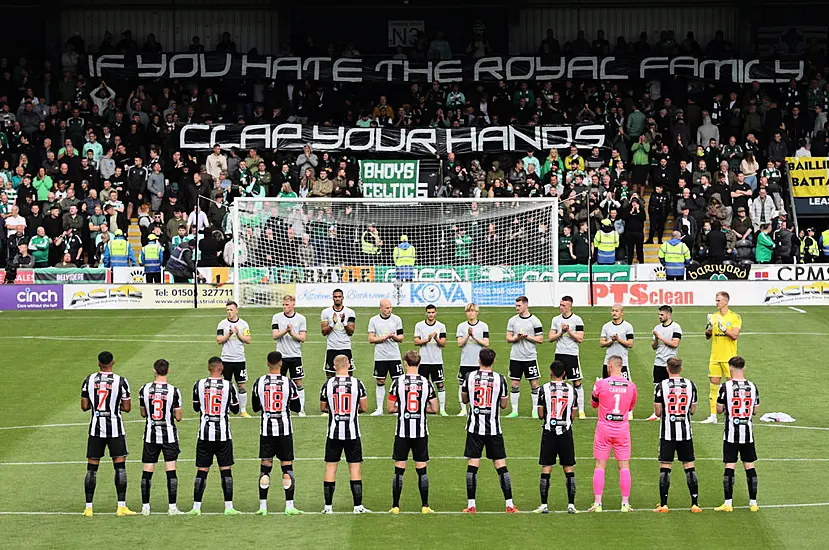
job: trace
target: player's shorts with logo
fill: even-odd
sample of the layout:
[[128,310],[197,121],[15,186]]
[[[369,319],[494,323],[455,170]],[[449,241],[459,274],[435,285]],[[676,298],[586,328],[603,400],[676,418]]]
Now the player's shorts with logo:
[[348,349],[340,350],[328,349],[326,352],[326,358],[324,368],[325,373],[334,373],[334,359],[339,355],[344,355],[348,358],[350,363],[349,374],[353,373],[354,369],[354,363],[352,355],[352,350]]
[[574,355],[560,354],[555,354],[554,360],[563,362],[565,366],[565,380],[582,380],[583,378],[581,370],[579,357]]
[[233,446],[232,440],[222,441],[206,441],[198,439],[196,449],[196,468],[207,468],[212,467],[214,455],[220,468],[234,465]]
[[504,442],[503,435],[480,435],[467,432],[466,436],[465,451],[464,457],[469,458],[481,459],[484,449],[486,449],[486,458],[492,460],[498,460],[507,458]]
[[730,367],[727,361],[724,362],[710,361],[708,371],[709,377],[716,378],[731,378]]
[[673,463],[675,455],[679,462],[684,463],[695,461],[694,445],[692,440],[682,441],[668,441],[660,439],[659,453],[658,457],[659,463]]
[[158,462],[159,456],[163,454],[164,460],[166,462],[176,461],[180,453],[180,448],[178,442],[166,443],[150,443],[145,441],[143,446],[142,459],[142,463],[147,464],[154,464]]
[[275,457],[279,460],[285,462],[292,462],[294,459],[294,453],[293,438],[292,434],[280,436],[264,436],[260,435],[259,459],[271,459]]
[[629,428],[624,430],[611,429],[600,422],[597,425],[594,438],[594,459],[605,460],[610,458],[611,447],[617,460],[630,460],[631,454],[631,444]]
[[234,378],[238,384],[247,382],[246,362],[242,361],[238,362],[234,361],[222,361],[223,365],[223,375],[224,379],[230,381]]
[[414,462],[429,462],[428,443],[428,437],[416,438],[407,438],[395,436],[392,458],[395,461],[399,461],[403,462],[407,461],[410,451]]
[[109,449],[109,456],[113,458],[118,457],[124,457],[128,455],[128,451],[125,436],[122,435],[118,437],[106,438],[91,436],[88,437],[87,453],[87,458],[99,460],[104,456],[106,450]]
[[301,357],[284,357],[282,361],[281,373],[283,376],[288,375],[292,379],[301,379],[305,377],[304,369]]
[[374,377],[384,379],[388,376],[395,378],[403,375],[403,370],[401,361],[397,360],[392,360],[390,361],[375,361],[374,366]]
[[463,382],[468,374],[475,371],[479,370],[479,366],[466,366],[460,365],[458,375],[457,377],[459,382]]
[[324,461],[327,463],[332,463],[339,462],[344,452],[347,464],[363,462],[361,439],[342,440],[327,438],[326,443]]
[[741,444],[737,443],[730,443],[724,440],[723,445],[723,462],[727,464],[730,463],[736,463],[738,459],[745,463],[755,462],[758,459],[754,443],[745,443]]
[[445,381],[443,364],[421,364],[418,371],[420,375],[425,377],[436,383],[441,383]]
[[574,466],[576,462],[573,435],[572,430],[568,430],[561,435],[557,435],[553,432],[544,430],[542,436],[540,450],[539,464],[543,466],[555,466],[557,456],[561,466]]
[[541,377],[540,376],[537,361],[524,361],[510,360],[509,369],[509,378],[512,380],[520,380],[522,376],[528,380],[535,380]]

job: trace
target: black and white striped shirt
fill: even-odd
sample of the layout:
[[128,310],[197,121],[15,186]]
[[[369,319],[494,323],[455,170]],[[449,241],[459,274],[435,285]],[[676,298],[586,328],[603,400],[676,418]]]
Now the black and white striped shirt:
[[426,409],[429,401],[436,398],[435,391],[427,378],[420,375],[404,375],[393,380],[388,399],[398,404],[398,419],[396,427],[396,435],[405,438],[423,438],[428,436],[427,417]]
[[292,425],[290,416],[289,401],[298,400],[299,396],[296,384],[288,377],[278,374],[267,374],[256,379],[253,386],[252,397],[252,406],[254,411],[261,410],[260,436],[286,436],[292,434]]
[[661,381],[655,388],[654,403],[662,404],[662,411],[660,425],[660,439],[666,441],[692,441],[691,411],[692,405],[696,404],[698,399],[696,386],[692,381],[686,378],[672,378]]
[[744,380],[730,380],[721,385],[717,402],[724,405],[724,433],[723,440],[730,443],[746,444],[754,442],[752,419],[755,407],[759,407],[760,401],[758,390],[754,383]]
[[367,394],[364,384],[356,378],[349,376],[334,376],[326,381],[322,388],[319,401],[327,403],[328,409],[328,426],[327,435],[328,439],[345,440],[353,440],[361,438],[358,416],[360,400],[366,398]]
[[174,411],[180,409],[182,399],[179,389],[168,383],[151,382],[142,386],[139,391],[139,398],[140,406],[146,413],[146,421],[144,439],[146,443],[162,444],[178,442],[177,431],[175,424],[175,415]]
[[86,377],[82,385],[81,397],[89,400],[91,408],[91,417],[89,433],[90,436],[105,438],[113,438],[125,435],[121,412],[122,401],[131,399],[130,388],[126,379],[119,375],[111,372],[97,372]]
[[500,419],[500,404],[502,399],[507,397],[507,383],[504,376],[489,370],[481,370],[470,372],[463,381],[462,392],[469,396],[470,411],[467,422],[467,432],[480,435],[498,435],[502,434]]
[[236,391],[232,383],[222,378],[205,378],[195,383],[193,390],[193,402],[194,410],[200,413],[200,420],[198,440],[215,442],[220,441],[228,441],[232,439],[229,420],[229,412],[237,414],[239,410],[239,403]]
[[544,421],[543,427],[545,431],[558,435],[562,435],[572,428],[572,410],[578,406],[576,393],[572,386],[563,382],[550,381],[540,387],[538,399],[538,406],[542,407],[542,417]]

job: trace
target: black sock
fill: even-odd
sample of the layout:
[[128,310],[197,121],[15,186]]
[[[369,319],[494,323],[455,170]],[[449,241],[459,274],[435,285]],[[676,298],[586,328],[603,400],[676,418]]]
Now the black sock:
[[177,474],[176,470],[171,470],[166,472],[167,481],[168,499],[168,505],[176,505],[177,501],[177,493],[178,485]]
[[565,480],[568,498],[568,504],[574,505],[576,493],[576,481],[574,472],[565,472]]
[[542,506],[548,504],[548,497],[550,484],[550,480],[551,474],[547,473],[542,473],[540,479],[540,497]]
[[142,502],[143,505],[149,505],[150,501],[150,495],[152,483],[153,471],[143,471],[140,486],[141,486]]
[[661,506],[667,506],[670,485],[671,469],[663,467],[660,469],[659,480],[659,484],[660,502]]
[[698,478],[694,466],[685,470],[686,480],[691,497],[692,505],[698,505]]
[[281,467],[283,475],[286,474],[289,476],[291,482],[288,488],[284,489],[285,493],[285,498],[290,501],[294,500],[295,486],[295,480],[292,468],[292,465],[285,465]]
[[421,498],[422,507],[428,507],[429,483],[427,472],[427,467],[417,468],[416,470],[418,477],[418,485]]
[[361,506],[362,504],[363,493],[361,480],[350,480],[350,486],[351,490],[353,499],[353,506]]
[[259,500],[267,500],[268,496],[268,487],[262,488],[261,483],[261,478],[266,475],[270,476],[272,470],[272,466],[268,466],[260,465],[260,471]]
[[477,479],[478,466],[468,466],[467,469],[466,479],[467,495],[467,499],[476,499]]
[[393,507],[399,507],[401,493],[402,493],[405,469],[403,468],[395,467],[393,478],[392,488],[393,498]]
[[97,479],[97,471],[100,465],[96,464],[87,464],[87,471],[84,480],[84,486],[86,502],[90,504],[93,502]]
[[122,462],[114,464],[115,474],[115,483],[117,498],[118,502],[123,502],[126,500],[127,484],[127,477],[125,463]]
[[512,499],[511,481],[508,470],[506,466],[496,469],[499,476],[499,480],[502,491],[506,500]]
[[724,496],[725,500],[729,500],[733,498],[734,479],[735,473],[734,469],[726,468],[724,471],[723,485],[724,489]]
[[206,480],[208,475],[208,471],[198,470],[194,482],[194,496],[193,500],[200,503],[202,500],[206,485]]
[[231,502],[233,499],[233,485],[232,470],[220,470],[222,488],[225,502]]
[[333,501],[333,494],[334,496],[336,482],[332,482],[324,481],[324,500],[326,506],[331,506]]
[[755,468],[745,470],[748,489],[749,497],[750,500],[757,500],[758,482],[758,477]]

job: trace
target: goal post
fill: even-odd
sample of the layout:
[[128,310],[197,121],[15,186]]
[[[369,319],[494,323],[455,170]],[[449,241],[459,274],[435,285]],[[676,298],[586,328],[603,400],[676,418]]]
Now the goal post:
[[[468,199],[421,198],[411,199],[236,198],[232,210],[234,253],[233,275],[235,300],[242,306],[279,306],[283,296],[316,285],[321,293],[330,284],[345,285],[357,294],[379,294],[380,286],[396,285],[397,305],[417,305],[431,297],[445,305],[447,298],[441,292],[455,292],[471,301],[472,289],[484,291],[487,283],[547,282],[552,287],[558,279],[558,198]],[[426,293],[415,297],[405,294],[409,291]],[[425,289],[420,283],[435,283]]]

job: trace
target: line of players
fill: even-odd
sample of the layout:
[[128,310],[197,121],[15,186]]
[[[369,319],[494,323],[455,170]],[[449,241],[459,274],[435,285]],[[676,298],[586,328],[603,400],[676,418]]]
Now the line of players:
[[[465,373],[461,386],[462,404],[473,403],[468,419],[466,444],[468,505],[465,511],[474,513],[478,465],[484,449],[498,471],[508,512],[515,512],[500,425],[500,408],[507,408],[506,379],[490,371],[496,355],[474,336],[474,328],[482,322],[470,318],[473,331],[458,337],[462,347],[473,337],[480,347],[476,366]],[[301,364],[286,362],[279,351],[268,355],[269,374],[254,382],[253,411],[262,411],[260,451],[260,515],[267,515],[267,494],[274,455],[280,459],[287,515],[302,513],[294,507],[293,444],[289,410],[300,414],[302,406],[299,386],[284,374],[301,379]],[[232,474],[233,455],[228,412],[240,412],[239,398],[229,378],[235,374],[245,382],[245,363],[214,357],[207,363],[211,376],[196,383],[193,392],[194,409],[201,414],[196,464],[198,471],[194,486],[194,516],[199,514],[208,470],[216,456],[219,465],[227,515],[234,515]],[[87,504],[83,514],[91,516],[98,464],[107,447],[115,464],[119,515],[134,515],[126,506],[126,445],[120,413],[130,411],[128,383],[112,371],[112,355],[104,351],[99,357],[100,372],[86,378],[82,392],[81,409],[93,411],[87,455],[89,464],[85,481]],[[323,513],[331,513],[337,465],[344,451],[349,465],[355,513],[362,513],[361,451],[358,414],[367,411],[366,387],[350,375],[354,363],[346,354],[338,353],[331,360],[334,372],[320,392],[321,410],[329,416]],[[438,411],[430,377],[435,369],[421,362],[420,354],[411,351],[406,357],[407,372],[393,378],[387,410],[399,415],[394,454],[395,470],[392,513],[399,513],[399,498],[406,461],[410,450],[416,462],[424,512],[428,514],[428,434],[425,413]],[[612,355],[604,363],[605,378],[595,384],[591,404],[600,411],[594,446],[594,502],[589,511],[601,511],[605,464],[613,447],[619,466],[624,511],[630,511],[630,442],[628,421],[636,400],[636,391],[623,357]],[[655,386],[655,412],[662,421],[660,453],[660,507],[655,511],[666,512],[671,463],[675,454],[684,465],[692,500],[692,511],[698,511],[690,419],[696,408],[696,388],[690,380],[680,377],[681,363],[675,352],[681,333],[672,332],[670,338],[654,329],[654,349],[662,342],[675,353],[666,360],[668,377]],[[155,363],[156,381],[140,388],[141,412],[147,419],[142,474],[142,512],[149,515],[149,496],[154,463],[164,453],[171,515],[182,513],[175,507],[177,486],[175,472],[178,444],[175,422],[181,419],[181,393],[166,382],[169,366],[163,358]],[[578,390],[562,383],[569,367],[559,358],[550,366],[553,382],[534,392],[534,417],[543,418],[545,431],[541,451],[542,476],[540,486],[542,505],[536,511],[545,513],[550,472],[557,456],[565,468],[570,512],[575,512],[574,455],[570,411],[579,407]],[[751,422],[760,400],[755,386],[741,377],[744,361],[735,355],[728,363],[735,377],[719,388],[717,409],[727,415],[724,436],[725,502],[718,510],[731,511],[734,469],[739,453],[745,465],[752,510],[756,510],[757,475],[752,463],[756,460]],[[540,321],[528,314],[526,297],[516,299],[517,315],[509,321],[507,338],[514,345],[510,357],[512,396],[520,376],[534,375],[520,354],[513,354],[517,344],[540,332]],[[402,322],[391,313],[391,304],[383,301],[380,314],[369,323],[370,341],[375,344],[402,340]],[[217,340],[226,348],[231,334],[249,338],[249,328],[239,319],[236,304],[229,303],[226,329],[219,325]],[[622,308],[614,306],[612,324],[625,335],[602,333],[602,343],[633,343],[632,327],[621,320]],[[276,340],[288,333],[298,342],[296,328],[288,323],[280,330],[278,313],[272,325]],[[660,308],[661,327],[682,331],[670,321],[670,306]],[[342,304],[336,322],[353,325],[355,316],[345,316]],[[418,336],[427,343],[441,332]],[[581,325],[556,330],[568,334]],[[375,378],[386,366],[375,364]],[[563,311],[573,301],[562,300]],[[467,313],[477,313],[477,308],[467,306]],[[398,404],[406,401],[405,412]]]

